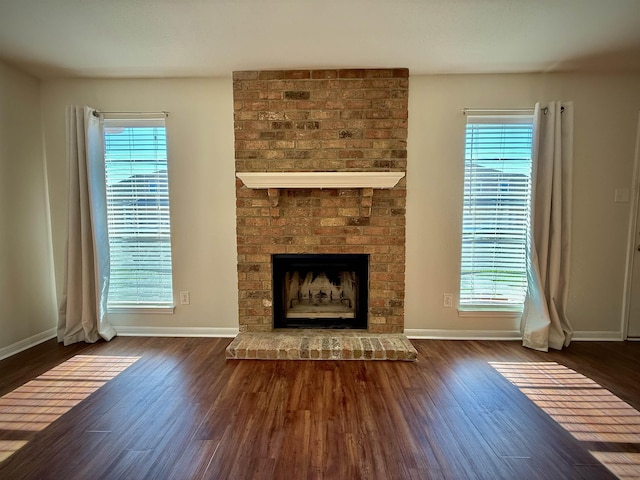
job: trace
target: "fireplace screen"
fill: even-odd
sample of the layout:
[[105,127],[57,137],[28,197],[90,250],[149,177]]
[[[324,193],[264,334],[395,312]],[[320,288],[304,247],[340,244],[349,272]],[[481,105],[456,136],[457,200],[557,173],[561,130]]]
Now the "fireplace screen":
[[368,255],[349,254],[339,255],[273,255],[274,328],[367,328],[368,270]]

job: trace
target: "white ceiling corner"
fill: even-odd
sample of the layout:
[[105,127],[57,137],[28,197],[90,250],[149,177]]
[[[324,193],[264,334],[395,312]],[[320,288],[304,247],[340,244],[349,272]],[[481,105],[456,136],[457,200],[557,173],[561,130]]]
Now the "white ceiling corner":
[[581,71],[640,72],[640,0],[233,0],[138,0],[116,1],[90,0],[0,0],[0,58],[39,77],[180,77],[229,76],[232,71],[249,69],[407,67],[413,74]]

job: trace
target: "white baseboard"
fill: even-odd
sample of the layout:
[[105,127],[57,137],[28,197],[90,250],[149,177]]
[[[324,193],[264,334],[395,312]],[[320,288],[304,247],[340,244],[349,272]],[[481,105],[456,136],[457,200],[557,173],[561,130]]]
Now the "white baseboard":
[[[405,334],[410,339],[430,339],[453,340],[521,340],[521,334],[519,330],[450,330],[428,329],[405,329]],[[621,333],[617,331],[575,331],[571,341],[623,341]]]
[[451,340],[519,340],[522,338],[519,330],[455,330],[433,329],[405,329],[405,334],[410,339],[428,339]]
[[53,328],[20,341],[8,346],[0,348],[0,360],[7,358],[20,352],[56,337],[57,335],[57,328]]
[[217,337],[232,338],[238,335],[240,329],[236,328],[223,328],[201,327],[152,327],[130,326],[123,326],[113,325],[118,335],[123,336],[138,336],[161,337]]
[[621,332],[617,331],[576,331],[573,336],[572,341],[622,341],[624,340]]
[[[186,327],[151,327],[129,326],[114,326],[119,336],[176,337],[213,337],[232,338],[238,335],[239,328]],[[468,340],[521,340],[521,333],[516,330],[455,330],[433,329],[406,329],[404,333],[410,339]],[[55,338],[57,334],[56,327],[48,330],[0,349],[0,360],[7,358],[50,339]],[[623,341],[621,332],[604,331],[575,331],[572,341]]]

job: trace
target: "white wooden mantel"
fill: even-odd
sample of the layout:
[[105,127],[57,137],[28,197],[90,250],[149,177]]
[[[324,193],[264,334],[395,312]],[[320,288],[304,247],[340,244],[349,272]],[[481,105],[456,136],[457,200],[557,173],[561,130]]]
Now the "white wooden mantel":
[[277,188],[377,188],[392,188],[405,176],[405,172],[372,172],[367,172],[239,172],[235,175],[242,180],[246,187],[254,189]]
[[344,189],[361,188],[361,216],[369,217],[371,212],[373,189],[387,189],[392,188],[405,176],[405,172],[369,172],[237,172],[236,176],[242,181],[247,188],[256,189],[267,189],[271,207],[271,216],[279,217],[279,189],[326,189],[331,188]]

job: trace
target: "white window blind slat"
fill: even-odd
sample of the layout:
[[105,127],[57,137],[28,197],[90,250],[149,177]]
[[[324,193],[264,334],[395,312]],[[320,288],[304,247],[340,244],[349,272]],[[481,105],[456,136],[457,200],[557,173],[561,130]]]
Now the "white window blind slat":
[[532,144],[533,129],[531,116],[469,117],[466,128],[462,245],[461,252],[460,307],[467,309],[479,309],[508,307],[513,308],[522,306],[527,287],[526,260],[528,234],[530,223]]
[[108,227],[111,268],[108,302],[108,308],[151,307],[173,307],[172,267],[169,198],[167,166],[166,131],[163,119],[105,119],[104,124]]

